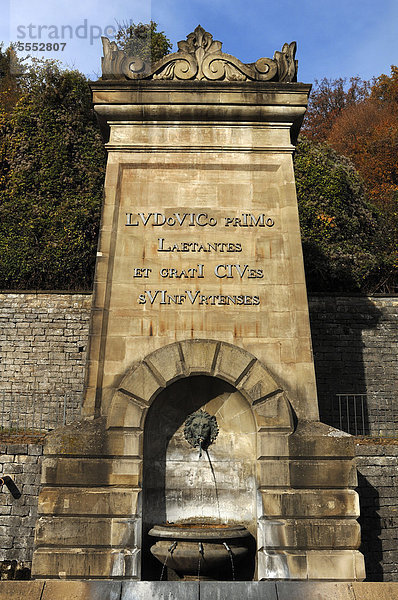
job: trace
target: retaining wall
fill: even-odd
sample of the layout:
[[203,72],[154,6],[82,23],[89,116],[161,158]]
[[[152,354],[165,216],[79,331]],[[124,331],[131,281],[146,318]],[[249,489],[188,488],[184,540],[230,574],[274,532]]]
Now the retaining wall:
[[[367,298],[363,297],[314,296],[309,299],[311,325],[321,420],[338,427],[338,419],[331,414],[330,408],[336,395],[345,393],[366,394],[365,419],[366,428],[374,435],[390,435],[393,421],[398,432],[398,297]],[[46,412],[59,410],[60,396],[66,392],[68,396],[68,410],[78,412],[83,386],[91,300],[91,294],[63,293],[4,293],[0,293],[0,402],[6,402],[4,408],[0,407],[0,415],[20,414],[29,401],[27,391],[33,389],[40,394],[55,393],[52,409],[45,406]],[[13,412],[7,401],[13,399]],[[16,412],[15,407],[16,401],[21,403]]]
[[[378,436],[398,434],[398,297],[334,297],[316,296],[310,298],[309,302],[312,338],[321,420],[339,428],[338,414],[331,415],[332,403],[337,394],[366,394],[364,413],[365,432]],[[362,428],[362,419],[358,418],[358,425]],[[351,421],[353,416],[351,409]]]
[[365,563],[368,581],[398,581],[398,444],[376,444],[369,440],[362,440],[357,446],[358,489],[360,497],[361,516],[359,520],[361,527],[362,542],[361,549],[365,557]]
[[0,489],[0,578],[9,578],[15,569],[11,562],[18,561],[18,569],[17,576],[24,576],[24,568],[30,568],[31,564],[34,536],[34,530],[37,514],[38,495],[41,475],[41,458],[43,451],[43,436],[37,436],[34,442],[13,436],[15,439],[0,440],[0,472],[2,476],[8,475],[12,478],[21,494],[21,498],[15,499],[4,484]]
[[[19,427],[24,426],[48,429],[62,423],[65,402],[66,412],[70,420],[79,416],[84,380],[84,374],[91,302],[91,294],[33,293],[0,293],[0,427]],[[33,412],[35,417],[32,423]]]

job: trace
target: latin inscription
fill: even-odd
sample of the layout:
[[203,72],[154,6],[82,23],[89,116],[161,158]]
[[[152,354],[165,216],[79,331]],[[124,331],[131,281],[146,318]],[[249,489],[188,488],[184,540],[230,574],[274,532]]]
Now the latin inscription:
[[169,294],[167,290],[146,290],[144,293],[139,295],[138,300],[139,304],[153,304],[156,302],[163,305],[168,304],[182,304],[186,302],[191,304],[219,306],[223,306],[232,304],[237,305],[256,305],[260,304],[260,300],[258,296],[244,295],[208,295],[204,294],[200,291],[194,291],[187,290],[181,294]]
[[[218,219],[206,213],[174,213],[168,216],[163,213],[146,213],[140,212],[136,214],[132,213],[126,213],[126,226],[130,226],[137,227],[141,225],[146,226],[151,225],[155,227],[168,226],[172,227],[176,226],[203,227],[215,227],[218,223]],[[274,220],[264,214],[255,215],[251,213],[242,213],[240,217],[232,216],[225,216],[221,218],[221,225],[225,227],[274,227]]]
[[[127,212],[124,225],[128,227],[163,228],[208,228],[213,231],[216,226],[224,228],[272,228],[275,224],[273,218],[263,213],[257,214],[244,212],[239,215],[214,216],[206,212],[175,212],[168,214],[157,212]],[[264,270],[248,263],[228,261],[228,260],[209,268],[205,263],[193,264],[179,268],[166,266],[155,269],[135,265],[132,270],[132,278],[147,280],[159,277],[164,280],[201,280],[206,279],[215,281],[244,280],[260,280],[264,278]],[[167,289],[147,289],[137,297],[140,305],[178,305],[187,304],[203,306],[256,306],[260,304],[260,296],[242,293],[236,294],[210,294],[197,290],[185,290],[180,293],[169,293]],[[207,242],[187,240],[175,242],[168,240],[166,235],[157,237],[156,252],[162,255],[177,253],[220,254],[241,253],[244,249],[241,242],[231,241],[211,241]]]
[[[261,279],[265,276],[262,269],[251,268],[248,264],[241,265],[239,264],[218,264],[214,269],[213,273],[216,278],[223,279],[232,279],[236,277],[241,279],[245,278],[252,279]],[[159,273],[160,277],[174,279],[191,279],[196,278],[201,279],[205,277],[205,264],[199,264],[195,267],[191,267],[180,269],[165,267],[160,268]],[[149,278],[152,272],[151,268],[133,268],[133,278]]]

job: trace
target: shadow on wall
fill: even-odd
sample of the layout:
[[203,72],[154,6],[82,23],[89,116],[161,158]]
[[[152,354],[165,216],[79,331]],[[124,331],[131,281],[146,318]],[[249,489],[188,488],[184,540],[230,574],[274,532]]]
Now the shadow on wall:
[[[351,426],[349,432],[354,433],[355,419],[353,402],[350,406],[348,420],[346,398],[343,402],[341,416],[336,399],[337,394],[368,394],[363,352],[364,352],[363,331],[376,328],[381,318],[381,313],[367,297],[324,297],[320,295],[309,297],[310,320],[320,415],[321,422],[340,428],[342,415],[343,428],[348,431],[346,424],[349,419]],[[368,434],[371,425],[369,397],[357,400],[355,408],[358,433]]]
[[358,473],[358,490],[360,501],[360,517],[358,520],[361,527],[361,546],[359,550],[363,553],[365,560],[366,576],[366,581],[383,581],[383,570],[382,563],[383,557],[382,546],[382,542],[379,538],[381,531],[381,520],[378,511],[380,507],[379,500],[379,493],[367,480],[362,474]]

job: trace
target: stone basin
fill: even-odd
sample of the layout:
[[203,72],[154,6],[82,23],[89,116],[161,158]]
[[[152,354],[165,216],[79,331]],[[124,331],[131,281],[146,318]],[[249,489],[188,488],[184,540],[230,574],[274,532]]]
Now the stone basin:
[[163,564],[172,569],[183,579],[197,579],[199,574],[200,578],[220,580],[233,579],[232,559],[235,566],[249,555],[248,542],[250,535],[249,531],[242,525],[222,524],[188,523],[155,525],[149,532],[150,537],[157,538],[157,542],[151,547],[151,553]]

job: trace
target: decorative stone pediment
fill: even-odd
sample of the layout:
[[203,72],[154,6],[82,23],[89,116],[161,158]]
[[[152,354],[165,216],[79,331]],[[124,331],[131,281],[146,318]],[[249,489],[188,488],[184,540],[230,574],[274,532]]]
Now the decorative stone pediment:
[[194,31],[188,35],[186,40],[178,42],[178,51],[166,56],[154,64],[147,63],[137,56],[129,56],[117,47],[116,42],[110,42],[108,38],[102,37],[104,55],[102,59],[102,79],[140,79],[185,80],[231,81],[267,81],[290,82],[297,81],[297,61],[295,60],[296,42],[285,43],[280,51],[276,51],[273,58],[260,58],[254,63],[245,64],[235,57],[222,51],[222,42],[213,40],[213,36],[198,25]]

